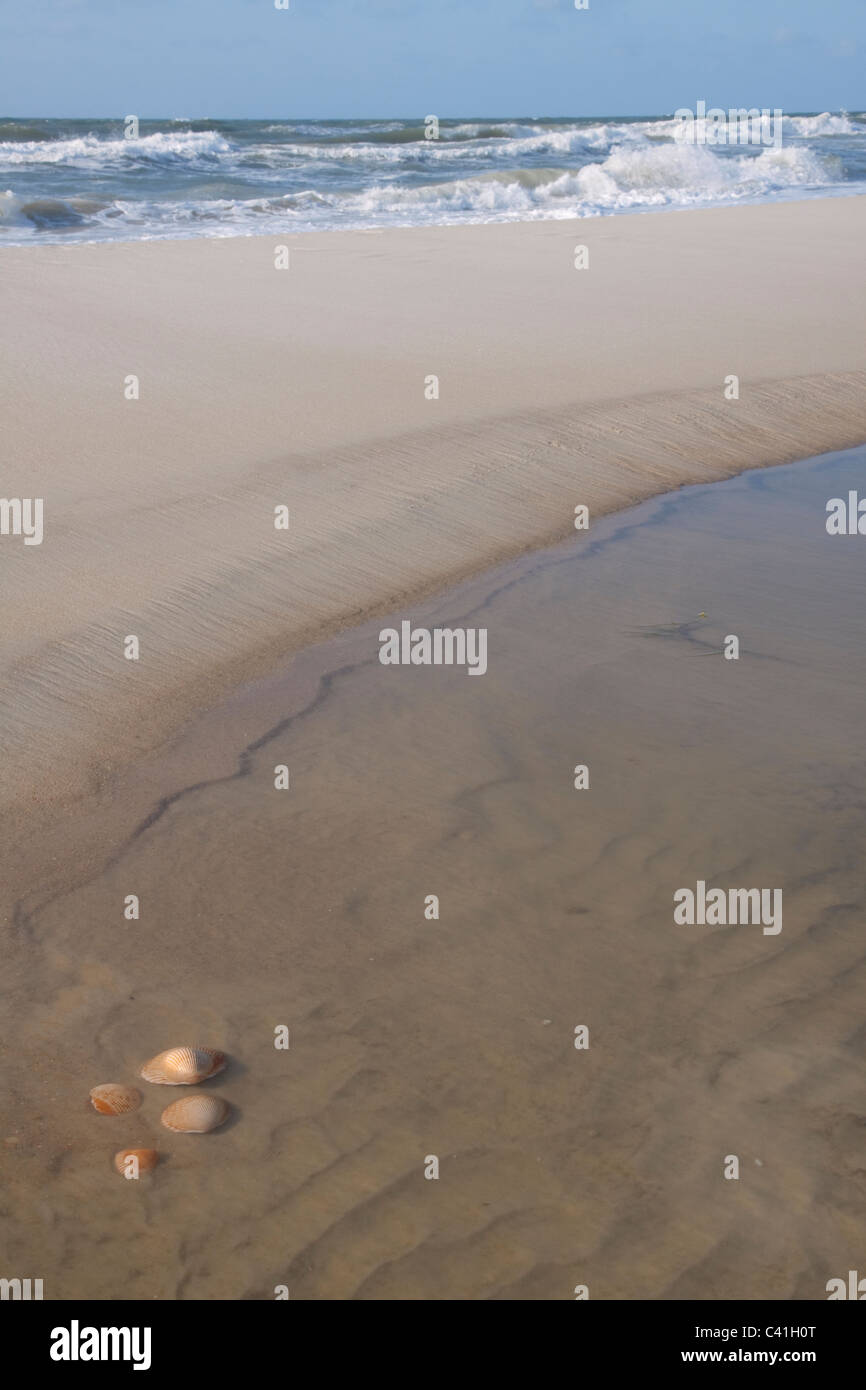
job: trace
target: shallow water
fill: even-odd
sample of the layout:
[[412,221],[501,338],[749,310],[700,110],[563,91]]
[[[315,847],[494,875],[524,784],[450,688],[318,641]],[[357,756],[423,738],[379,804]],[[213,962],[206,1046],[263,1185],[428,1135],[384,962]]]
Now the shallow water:
[[[242,691],[19,859],[3,1031],[11,1102],[0,1127],[5,1275],[44,1278],[46,1298],[270,1298],[284,1284],[293,1299],[570,1299],[579,1283],[595,1298],[825,1298],[825,1282],[862,1262],[864,977],[862,833],[866,772],[862,743],[866,537],[828,537],[824,504],[861,483],[866,448],[673,494],[596,523],[585,536],[302,654],[283,675]],[[131,1080],[143,1059],[174,1043],[200,1041],[229,1051],[231,1066],[209,1084],[236,1107],[231,1124],[209,1136],[170,1136],[157,1117],[177,1093],[147,1087],[143,1109],[129,1120],[88,1113],[87,1090],[97,1082]],[[486,627],[489,671],[380,665],[377,632],[405,617],[418,626]],[[673,893],[700,880],[709,886],[783,889],[783,930],[675,925]],[[116,1148],[150,1142],[165,1155],[155,1175],[126,1183],[110,1169]],[[140,896],[141,919],[124,921],[124,897]],[[590,789],[574,790],[575,765],[589,765]],[[720,654],[728,634],[740,637],[739,661]],[[274,768],[290,767],[290,790],[274,790]],[[424,918],[428,894],[440,897],[439,920]],[[290,1049],[274,1049],[277,1026],[290,1028]],[[589,1049],[574,1049],[576,1026],[589,1027]],[[739,1157],[739,1180],[724,1179],[728,1155]]]

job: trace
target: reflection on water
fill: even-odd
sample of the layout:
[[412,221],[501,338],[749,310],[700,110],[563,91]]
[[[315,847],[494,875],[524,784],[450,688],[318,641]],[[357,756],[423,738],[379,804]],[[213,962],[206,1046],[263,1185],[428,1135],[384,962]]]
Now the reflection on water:
[[[824,504],[859,484],[866,454],[860,450],[671,495],[592,526],[587,536],[302,655],[283,676],[240,693],[181,739],[162,762],[116,792],[115,825],[148,788],[139,831],[113,844],[107,824],[80,818],[81,849],[64,885],[36,847],[26,881],[52,885],[19,905],[7,1052],[13,1104],[4,1117],[7,1263],[45,1282],[45,1297],[269,1298],[284,1283],[293,1298],[572,1298],[579,1283],[595,1298],[825,1298],[825,1282],[862,1262],[864,987],[862,834],[866,779],[862,741],[864,537],[828,537]],[[230,1067],[209,1084],[237,1109],[232,1125],[205,1137],[167,1134],[157,1117],[172,1095],[147,1087],[143,1109],[127,1120],[94,1117],[80,1101],[96,1082],[132,1080],[137,1063],[170,1044],[199,1041],[230,1052]],[[465,669],[381,666],[377,631],[401,621],[488,629],[488,674],[469,680]],[[784,890],[784,930],[675,925],[673,893],[697,885]],[[152,1143],[166,1155],[152,1178],[126,1184],[110,1170],[116,1148]],[[141,920],[124,921],[123,900],[139,895]],[[289,791],[273,787],[278,765],[290,769]],[[278,1026],[290,1028],[289,1050],[273,1047]],[[722,655],[730,636],[739,637],[739,661]],[[577,766],[588,767],[589,788],[574,790]]]

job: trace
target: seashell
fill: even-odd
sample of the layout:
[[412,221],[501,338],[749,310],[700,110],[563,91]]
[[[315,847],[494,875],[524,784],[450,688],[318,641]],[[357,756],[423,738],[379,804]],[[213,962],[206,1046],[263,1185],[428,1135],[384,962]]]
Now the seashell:
[[140,1073],[143,1079],[155,1084],[174,1085],[196,1085],[225,1068],[226,1059],[224,1054],[207,1047],[197,1047],[179,1046],[160,1053],[143,1066]]
[[161,1117],[161,1121],[164,1126],[177,1132],[206,1133],[220,1126],[228,1117],[230,1106],[221,1097],[211,1094],[185,1097],[174,1102],[166,1108]]
[[[157,1151],[150,1149],[130,1149],[120,1150],[114,1157],[114,1166],[117,1172],[126,1178],[128,1171],[131,1177],[152,1170],[157,1165],[159,1157]],[[137,1168],[128,1167],[128,1161],[133,1158],[136,1160]]]
[[115,1115],[128,1113],[137,1110],[141,1103],[141,1093],[135,1088],[115,1083],[106,1083],[94,1087],[89,1092],[91,1103],[98,1113]]

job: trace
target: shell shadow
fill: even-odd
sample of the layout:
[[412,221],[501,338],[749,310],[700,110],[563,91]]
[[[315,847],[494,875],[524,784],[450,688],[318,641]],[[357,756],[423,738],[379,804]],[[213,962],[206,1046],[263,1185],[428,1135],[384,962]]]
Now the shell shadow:
[[224,1068],[214,1076],[198,1084],[208,1090],[221,1090],[227,1085],[231,1085],[240,1078],[248,1073],[249,1069],[243,1062],[227,1054]]
[[236,1127],[240,1121],[243,1113],[239,1106],[234,1101],[230,1101],[230,1112],[228,1118],[212,1133],[217,1135],[226,1133]]

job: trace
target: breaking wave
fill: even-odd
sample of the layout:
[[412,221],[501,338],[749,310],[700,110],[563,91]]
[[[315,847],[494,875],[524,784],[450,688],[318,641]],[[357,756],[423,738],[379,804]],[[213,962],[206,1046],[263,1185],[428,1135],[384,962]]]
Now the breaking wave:
[[4,242],[249,234],[257,232],[591,216],[658,209],[866,192],[866,117],[861,113],[824,113],[783,116],[780,145],[723,147],[680,143],[681,123],[670,115],[639,119],[468,118],[440,121],[437,139],[428,139],[425,119],[378,121],[246,121],[184,120],[142,123],[138,139],[125,139],[122,121],[76,122],[0,119],[0,194],[0,237]]

